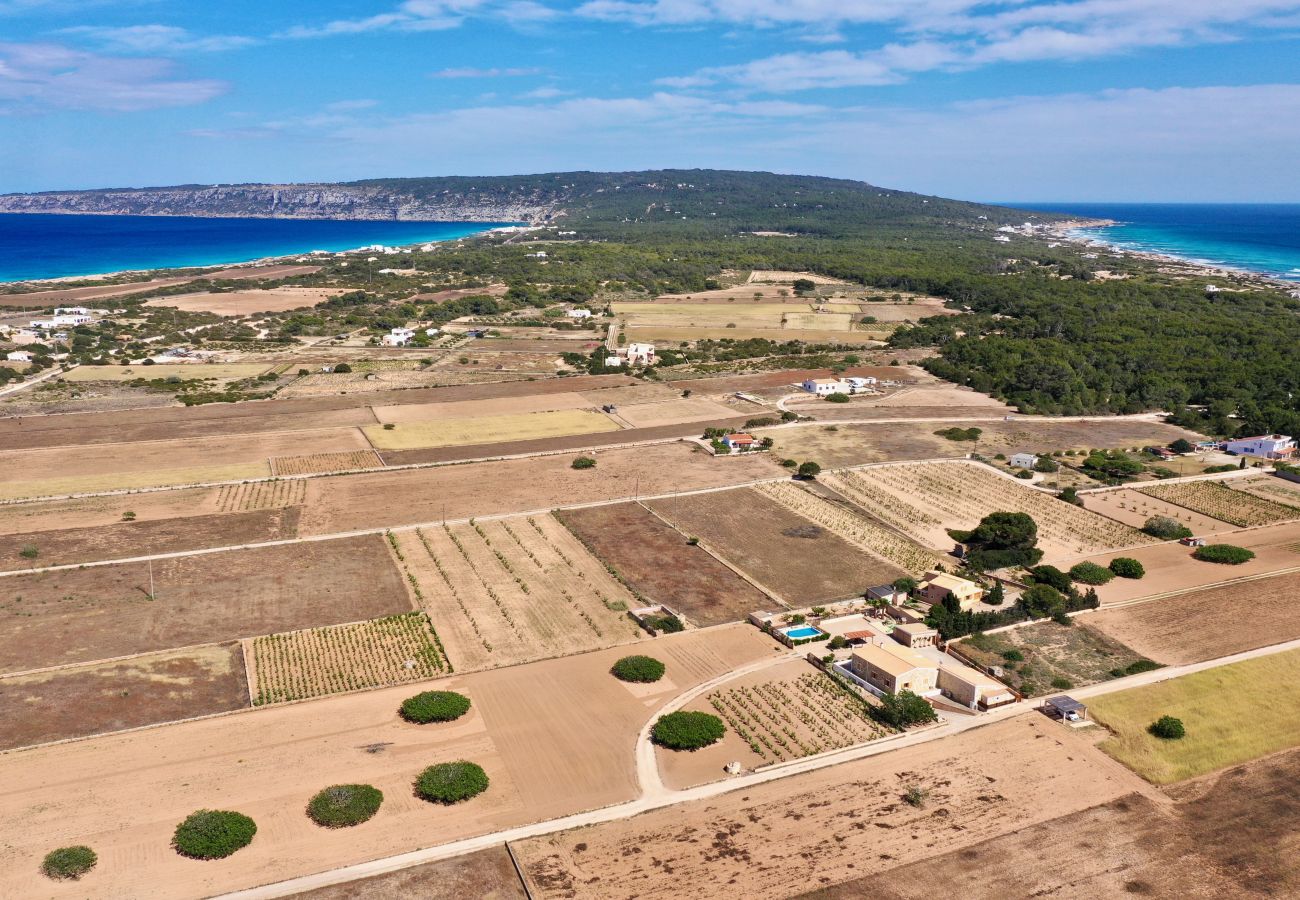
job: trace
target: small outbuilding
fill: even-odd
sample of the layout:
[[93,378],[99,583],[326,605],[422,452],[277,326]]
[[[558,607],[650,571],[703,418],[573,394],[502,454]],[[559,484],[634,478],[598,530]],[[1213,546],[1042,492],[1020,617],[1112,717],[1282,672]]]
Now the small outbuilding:
[[1027,469],[1033,469],[1038,461],[1038,456],[1028,453],[1018,453],[1011,456],[1009,462],[1010,466],[1014,468]]
[[1050,716],[1069,723],[1083,722],[1088,720],[1088,714],[1086,706],[1068,695],[1047,698],[1042,708]]
[[934,647],[938,639],[938,631],[922,623],[900,623],[891,631],[890,636],[895,640],[907,647],[914,648]]
[[868,601],[882,601],[889,604],[900,604],[906,601],[907,593],[889,584],[867,588],[865,595]]

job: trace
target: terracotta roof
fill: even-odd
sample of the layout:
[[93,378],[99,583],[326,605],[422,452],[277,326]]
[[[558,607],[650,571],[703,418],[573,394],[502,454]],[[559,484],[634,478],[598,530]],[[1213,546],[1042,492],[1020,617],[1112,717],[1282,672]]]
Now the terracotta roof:
[[877,646],[873,643],[854,651],[854,655],[861,658],[870,665],[895,677],[904,675],[911,671],[922,668],[936,669],[940,668],[937,663],[900,645]]
[[868,630],[857,631],[847,632],[842,635],[846,640],[869,640],[877,635],[875,632]]

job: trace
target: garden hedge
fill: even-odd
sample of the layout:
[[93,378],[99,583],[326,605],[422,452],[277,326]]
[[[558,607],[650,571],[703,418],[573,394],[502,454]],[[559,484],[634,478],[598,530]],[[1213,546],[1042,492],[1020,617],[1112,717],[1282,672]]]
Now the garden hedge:
[[708,746],[721,739],[725,732],[725,726],[720,718],[709,713],[689,711],[676,711],[660,717],[653,728],[652,737],[655,742],[670,749],[691,751]]
[[417,724],[452,721],[459,718],[467,712],[472,704],[468,697],[454,692],[440,691],[428,691],[410,697],[401,704],[400,711],[402,718]]
[[68,879],[77,879],[94,868],[97,862],[97,854],[89,847],[80,845],[58,848],[44,856],[41,868],[43,873],[49,878],[61,880]]
[[641,655],[633,655],[619,659],[611,669],[611,673],[617,678],[625,682],[646,683],[656,682],[662,678],[666,670],[665,664],[659,660],[652,657]]
[[312,820],[323,827],[336,828],[358,825],[373,817],[383,802],[383,793],[369,784],[343,784],[328,787],[317,793],[308,804],[307,813]]
[[417,795],[426,800],[447,804],[453,804],[473,797],[485,791],[489,785],[489,778],[481,767],[474,763],[463,760],[429,766],[418,776],[415,787]]
[[1222,564],[1237,565],[1247,562],[1255,557],[1253,551],[1232,545],[1224,544],[1211,544],[1197,548],[1192,555],[1196,559],[1203,561]]
[[192,814],[176,827],[173,839],[173,847],[182,855],[196,859],[217,859],[227,857],[251,843],[258,828],[252,819],[238,812],[210,810],[201,810]]

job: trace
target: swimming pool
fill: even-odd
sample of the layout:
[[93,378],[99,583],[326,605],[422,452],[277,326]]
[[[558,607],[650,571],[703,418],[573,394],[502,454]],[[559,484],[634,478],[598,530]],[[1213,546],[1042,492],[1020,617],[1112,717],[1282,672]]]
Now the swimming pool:
[[812,638],[825,634],[820,629],[810,626],[798,626],[800,627],[787,628],[782,630],[783,634],[792,639],[797,640]]

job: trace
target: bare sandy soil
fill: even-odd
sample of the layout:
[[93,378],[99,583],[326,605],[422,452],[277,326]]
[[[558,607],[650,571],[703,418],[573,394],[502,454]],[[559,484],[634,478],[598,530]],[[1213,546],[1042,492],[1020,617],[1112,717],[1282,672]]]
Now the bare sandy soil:
[[411,470],[311,480],[300,530],[302,534],[321,534],[359,528],[441,521],[442,517],[455,518],[548,509],[567,504],[628,498],[634,495],[720,486],[772,476],[780,470],[765,457],[718,461],[703,451],[680,443],[594,452],[599,465],[590,470],[573,470],[568,455],[470,464],[426,470]]
[[527,895],[506,849],[503,845],[475,853],[401,870],[389,874],[319,889],[293,895],[304,900],[424,900],[461,900],[471,897],[481,900],[527,900]]
[[[1087,739],[1037,715],[1021,717],[935,742],[778,781],[704,801],[692,802],[625,820],[513,844],[534,898],[677,898],[686,884],[694,894],[784,899],[819,884],[832,884],[881,872],[1019,830],[1149,788],[1091,746]],[[929,793],[920,809],[903,802],[901,796],[913,785]]]
[[0,584],[0,672],[12,672],[114,657],[376,617],[411,610],[406,590],[380,535],[161,560],[153,564],[154,600],[149,597],[149,570],[143,562],[6,577]]
[[872,558],[829,531],[814,524],[753,490],[740,490],[651,501],[648,506],[688,536],[698,537],[702,544],[738,568],[789,605],[797,607],[859,595],[872,585],[891,582],[903,574],[901,569]]
[[189,282],[191,278],[179,277],[112,285],[96,285],[12,294],[0,293],[0,306],[7,306],[31,308],[123,296]]
[[186,516],[205,516],[218,511],[215,489],[196,488],[135,495],[129,497],[97,497],[66,500],[42,501],[0,505],[0,534],[6,534],[103,526],[121,522],[123,512],[135,511],[137,523]]
[[[1117,578],[1096,590],[1103,605],[1174,591],[1206,586],[1247,576],[1267,574],[1300,566],[1300,523],[1287,523],[1219,534],[1216,541],[1251,549],[1256,555],[1255,559],[1240,565],[1225,565],[1198,561],[1192,558],[1193,548],[1170,542],[1089,557],[1090,561],[1105,565],[1115,556],[1122,555],[1138,559],[1145,566],[1146,576],[1139,580]],[[1242,586],[1248,594],[1251,588]]]
[[0,678],[0,717],[6,724],[0,735],[0,750],[154,724],[248,707],[249,698],[243,657],[238,644],[230,643],[142,656],[127,660],[61,669],[35,674]]
[[[1300,852],[1300,795],[1294,786],[1300,773],[1300,753],[1290,751],[1171,789],[1173,804],[1134,794],[962,849],[807,894],[807,900],[845,900],[868,897],[884,900],[922,900],[936,896],[983,898],[1028,897],[1095,898],[1131,895],[1168,898],[1277,897],[1300,894],[1300,870],[1292,864]],[[1044,865],[1044,847],[1051,847],[1051,865]]]
[[1148,518],[1156,516],[1173,518],[1192,530],[1196,535],[1205,536],[1237,530],[1235,526],[1132,489],[1080,494],[1085,507],[1134,527],[1141,528]]
[[220,293],[207,293],[183,294],[157,298],[146,301],[145,306],[174,308],[190,312],[209,312],[221,316],[234,317],[266,312],[280,312],[314,306],[346,291],[339,288],[313,288],[284,286],[265,290],[245,290]]
[[[607,651],[426,683],[466,693],[474,704],[467,716],[448,725],[418,726],[402,722],[395,709],[416,688],[408,686],[249,711],[221,718],[0,755],[0,780],[11,787],[0,795],[0,819],[23,822],[0,846],[0,896],[81,897],[89,889],[99,896],[146,898],[203,896],[280,880],[625,800],[636,794],[633,744],[638,731],[664,696],[638,696],[607,673],[620,651]],[[655,641],[655,650],[682,689],[771,653],[771,642],[748,626],[669,636]],[[183,859],[168,847],[175,824],[200,807],[243,811],[258,823],[254,843],[227,860],[202,862]],[[332,783],[371,783],[385,793],[383,809],[363,827],[330,831],[314,825],[302,811],[311,794]],[[433,806],[413,796],[411,782],[426,765],[462,758],[481,763],[492,781],[487,793],[455,807]],[[101,860],[91,877],[79,883],[53,884],[39,875],[39,860],[50,848],[74,843],[93,845]]]
[[572,392],[557,393],[453,402],[395,406],[374,406],[373,410],[376,418],[381,424],[397,424],[435,422],[447,420],[589,408],[594,405],[582,395]]
[[[0,571],[24,570],[40,566],[62,565],[266,541],[292,537],[296,534],[297,509],[266,509],[251,512],[183,517],[150,521],[117,522],[93,527],[27,532],[0,536]],[[23,548],[37,548],[39,555],[34,560],[21,556]],[[129,505],[133,498],[118,498],[118,505]]]
[[1300,572],[1255,580],[1246,583],[1178,594],[1167,598],[1116,609],[1102,610],[1085,617],[1088,624],[1149,657],[1168,664],[1185,664],[1234,654],[1243,651],[1300,638]]
[[559,512],[557,516],[601,559],[616,570],[621,578],[650,601],[665,604],[685,616],[690,623],[703,626],[742,620],[752,611],[770,605],[766,596],[702,549],[688,545],[682,535],[638,503],[626,503]]
[[728,420],[735,415],[733,410],[702,398],[689,398],[618,406],[616,417],[635,428],[684,423]]

